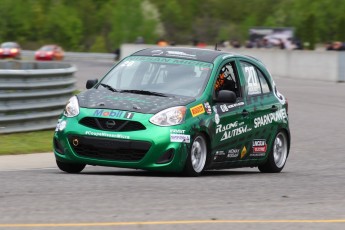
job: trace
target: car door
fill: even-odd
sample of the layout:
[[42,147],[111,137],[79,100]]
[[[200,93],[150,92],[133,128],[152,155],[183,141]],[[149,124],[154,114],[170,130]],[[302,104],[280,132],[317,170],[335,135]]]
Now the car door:
[[270,83],[268,76],[254,63],[247,60],[239,60],[241,72],[245,81],[245,87],[244,94],[245,92],[246,109],[249,115],[252,132],[251,142],[248,147],[248,154],[244,159],[259,159],[265,157],[268,152],[267,146],[271,146],[276,130],[276,126],[274,126],[275,118],[284,117],[284,111],[281,111],[281,105],[278,101],[273,92],[273,87]]
[[[214,93],[213,97],[215,98],[213,106],[213,111],[215,114],[214,122],[215,121],[213,154],[212,152],[213,162],[220,167],[226,167],[229,163],[234,162],[240,159],[246,151],[246,137],[251,129],[248,124],[249,119],[246,112],[244,112],[245,104],[243,97],[242,86],[241,80],[238,73],[235,61],[230,59],[223,62],[218,70],[216,79],[214,85]],[[228,90],[233,91],[236,95],[236,102],[232,103],[227,103],[216,101],[218,94],[221,90]]]

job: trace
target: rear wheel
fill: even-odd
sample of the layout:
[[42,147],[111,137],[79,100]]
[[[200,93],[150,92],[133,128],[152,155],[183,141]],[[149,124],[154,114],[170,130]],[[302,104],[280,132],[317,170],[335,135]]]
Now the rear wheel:
[[258,167],[261,172],[268,173],[276,173],[280,172],[284,168],[288,155],[288,149],[289,151],[288,142],[288,138],[286,132],[282,131],[280,131],[276,136],[270,153],[269,153],[267,161],[263,164]]
[[65,172],[70,173],[79,173],[84,169],[86,165],[85,164],[81,164],[69,163],[63,162],[56,160],[57,165],[59,169]]
[[206,163],[207,155],[207,144],[204,135],[200,134],[198,134],[194,139],[192,143],[189,155],[188,155],[184,170],[184,174],[187,176],[199,176],[202,172],[204,169]]

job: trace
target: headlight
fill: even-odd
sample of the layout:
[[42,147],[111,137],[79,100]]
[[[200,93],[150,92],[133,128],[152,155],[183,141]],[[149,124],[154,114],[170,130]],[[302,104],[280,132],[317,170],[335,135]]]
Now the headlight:
[[167,109],[164,110],[154,115],[150,120],[150,122],[156,125],[161,126],[171,126],[180,124],[184,122],[185,118],[186,111],[186,107],[182,106],[177,106],[179,107],[174,107]]
[[70,98],[69,101],[66,106],[64,111],[64,115],[68,117],[74,117],[78,115],[79,113],[79,105],[78,100],[76,96],[74,96]]

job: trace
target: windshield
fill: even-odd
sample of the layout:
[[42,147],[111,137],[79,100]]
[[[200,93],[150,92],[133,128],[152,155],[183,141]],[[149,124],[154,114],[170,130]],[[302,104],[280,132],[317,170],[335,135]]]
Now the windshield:
[[51,51],[55,48],[52,46],[44,46],[39,49],[42,51]]
[[201,94],[205,87],[212,69],[213,65],[210,63],[191,60],[186,60],[170,58],[139,56],[132,56],[125,59],[111,70],[101,81],[102,84],[110,86],[118,91],[131,92],[149,91],[164,94],[173,94],[181,96],[185,96],[196,97]]
[[6,42],[8,43],[4,43],[0,46],[3,48],[15,48],[18,46],[16,44],[11,42]]

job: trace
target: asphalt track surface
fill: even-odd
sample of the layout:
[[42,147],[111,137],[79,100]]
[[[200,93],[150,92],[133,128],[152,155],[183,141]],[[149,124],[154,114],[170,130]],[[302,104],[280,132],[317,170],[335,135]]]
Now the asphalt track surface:
[[[281,77],[275,79],[279,89],[288,98],[290,125],[292,136],[292,144],[289,158],[283,172],[279,174],[262,174],[255,168],[250,168],[214,171],[207,172],[200,178],[187,178],[172,174],[162,174],[136,170],[88,166],[81,174],[73,175],[60,172],[56,167],[52,153],[18,156],[0,156],[0,229],[77,229],[175,229],[333,229],[345,229],[345,163],[344,159],[345,97],[345,84],[287,79]],[[97,78],[97,74],[105,74],[112,64],[111,62],[75,62],[78,67],[78,88],[83,89],[87,79]]]

